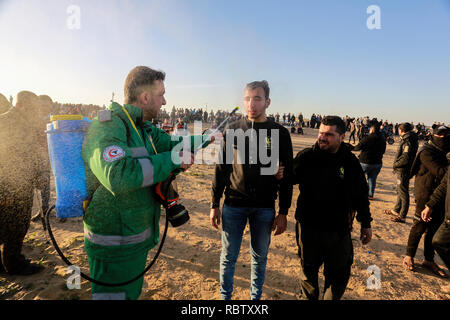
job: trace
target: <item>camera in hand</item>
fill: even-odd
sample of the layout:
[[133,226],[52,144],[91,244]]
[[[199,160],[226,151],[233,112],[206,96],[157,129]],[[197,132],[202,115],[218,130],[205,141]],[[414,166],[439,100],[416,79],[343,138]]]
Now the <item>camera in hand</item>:
[[169,221],[173,227],[177,227],[182,225],[187,222],[190,218],[187,209],[182,205],[178,203],[175,203],[175,204],[167,208],[167,217]]
[[187,210],[182,204],[178,203],[179,197],[177,190],[177,185],[175,179],[175,177],[172,173],[166,180],[157,184],[154,188],[154,192],[157,198],[161,203],[166,210],[167,219],[173,227],[178,227],[182,225],[187,222],[190,218]]

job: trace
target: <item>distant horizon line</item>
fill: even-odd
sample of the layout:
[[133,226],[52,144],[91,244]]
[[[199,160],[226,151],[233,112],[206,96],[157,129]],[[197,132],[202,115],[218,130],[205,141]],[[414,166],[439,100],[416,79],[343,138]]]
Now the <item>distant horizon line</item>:
[[[387,119],[382,118],[379,116],[372,116],[368,115],[362,116],[353,116],[346,114],[348,116],[355,119],[362,118],[376,119],[379,121],[383,120],[387,121],[392,124],[397,123],[399,124],[404,122],[408,122],[412,124],[421,123],[425,125],[425,121],[399,121],[399,122]],[[285,112],[281,113],[277,111],[278,112],[272,113],[267,113],[266,116],[274,116],[278,113],[281,118],[283,114],[289,115],[287,114],[295,115],[298,119],[298,114],[302,113],[305,120],[311,120],[311,117],[307,118],[302,111],[298,112]],[[173,105],[172,107],[166,105],[161,107],[168,110],[160,109],[168,113],[170,113],[173,106],[177,109],[202,109],[206,108],[202,106],[198,107],[182,107]],[[101,108],[104,106],[107,107],[109,106],[105,104],[101,105],[97,104],[75,103],[63,103],[56,101],[52,103],[63,105],[67,104],[74,105],[84,105],[88,106],[90,105],[97,106]],[[314,112],[310,115],[322,115],[320,116],[336,115],[342,118],[346,117],[338,114],[328,114],[324,115],[321,113]],[[216,112],[219,111],[228,111],[225,109],[217,108],[208,106],[207,109],[211,108],[210,111],[212,110]],[[439,120],[434,120],[432,124],[439,123],[450,124],[450,123],[443,122]],[[115,102],[120,104],[119,102],[110,100],[110,103]],[[237,112],[244,115],[244,112]]]

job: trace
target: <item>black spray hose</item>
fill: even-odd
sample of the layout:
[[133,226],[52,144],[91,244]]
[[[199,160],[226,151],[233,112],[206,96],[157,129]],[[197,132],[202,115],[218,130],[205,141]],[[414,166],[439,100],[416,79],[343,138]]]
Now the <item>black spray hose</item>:
[[[134,278],[122,283],[107,283],[97,280],[93,279],[80,271],[80,276],[89,281],[98,285],[109,287],[113,287],[122,286],[129,284],[139,279],[146,273],[147,273],[156,261],[162,249],[166,236],[168,228],[168,216],[166,211],[166,215],[165,227],[161,241],[157,251],[153,259],[149,264],[144,270],[144,271]],[[69,267],[73,265],[65,256],[62,252],[57,243],[53,235],[49,220],[50,212],[55,208],[55,204],[49,208],[45,214],[45,222],[47,227],[48,233],[54,247],[61,258]],[[173,175],[172,181],[175,177]],[[166,184],[170,186],[170,183]],[[168,191],[166,189],[166,194]],[[165,207],[166,210],[168,209]]]

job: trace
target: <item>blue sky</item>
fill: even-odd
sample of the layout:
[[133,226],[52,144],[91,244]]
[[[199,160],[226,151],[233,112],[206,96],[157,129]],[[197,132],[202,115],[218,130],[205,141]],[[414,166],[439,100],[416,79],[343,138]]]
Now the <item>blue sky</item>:
[[[411,121],[431,124],[435,121],[450,122],[450,0],[444,0],[335,0],[285,1],[185,0],[131,1],[0,0],[0,94],[16,96],[20,90],[30,90],[38,94],[47,94],[58,102],[108,104],[113,91],[118,102],[123,102],[123,82],[128,72],[136,65],[146,65],[167,72],[166,91],[167,109],[177,106],[231,109],[235,105],[242,106],[243,88],[247,82],[264,79],[270,81],[272,102],[268,113],[301,112],[308,118],[312,113],[378,117],[396,122]],[[379,5],[382,29],[369,30],[365,22],[371,14],[365,12],[369,5]],[[71,4],[80,8],[80,29],[68,29],[67,22],[72,15],[66,11]]]

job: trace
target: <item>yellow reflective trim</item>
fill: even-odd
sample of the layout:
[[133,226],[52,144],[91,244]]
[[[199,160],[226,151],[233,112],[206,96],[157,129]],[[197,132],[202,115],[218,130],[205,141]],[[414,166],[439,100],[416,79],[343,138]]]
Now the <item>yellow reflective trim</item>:
[[83,202],[83,211],[87,211],[86,210],[90,202],[90,200],[86,200],[84,201]]
[[83,120],[83,116],[81,115],[53,115],[50,117],[50,121],[67,120]]
[[128,112],[124,106],[122,106],[124,112],[125,112],[133,127],[137,133],[141,140],[142,141],[143,141],[141,136],[134,123],[134,122]]

